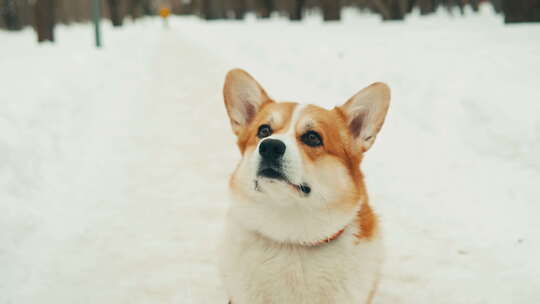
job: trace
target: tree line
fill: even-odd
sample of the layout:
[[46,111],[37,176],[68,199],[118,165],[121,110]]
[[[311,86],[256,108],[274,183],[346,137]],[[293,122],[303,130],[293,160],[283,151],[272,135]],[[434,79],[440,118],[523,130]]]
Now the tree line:
[[453,13],[456,7],[462,15],[468,5],[477,13],[482,2],[490,2],[495,12],[504,14],[506,23],[521,22],[540,22],[540,0],[199,0],[187,2],[177,1],[173,11],[178,14],[195,14],[207,20],[220,19],[243,19],[247,12],[254,12],[258,18],[268,18],[274,12],[293,21],[302,19],[305,13],[311,11],[319,11],[325,21],[341,20],[342,7],[353,7],[379,14],[383,20],[402,20],[415,9],[419,10],[420,14],[425,15],[434,13],[441,8]]
[[[259,18],[268,18],[272,15],[277,15],[295,21],[302,20],[307,12],[320,12],[324,21],[331,21],[340,20],[342,9],[346,7],[352,7],[379,14],[383,20],[402,20],[416,8],[422,15],[432,14],[439,9],[444,9],[451,13],[457,10],[463,14],[466,7],[470,7],[474,11],[478,11],[481,2],[489,2],[497,13],[503,14],[506,23],[523,22],[540,22],[540,0],[98,0],[101,1],[102,16],[111,20],[113,26],[122,26],[126,19],[135,20],[143,16],[157,14],[160,8],[167,7],[176,15],[196,15],[206,20],[227,19],[233,19],[242,20],[249,13],[253,13]],[[69,24],[75,22],[86,22],[91,20],[92,0],[0,0],[0,28],[11,30],[20,30],[27,26],[33,26],[36,30],[39,41],[49,40],[54,42],[54,26],[58,23]]]
[[[0,27],[9,30],[20,30],[27,26],[39,26],[39,22],[50,17],[55,23],[67,24],[79,22],[87,22],[91,20],[92,14],[92,0],[0,0]],[[115,26],[121,26],[126,17],[134,19],[147,15],[154,15],[156,1],[150,0],[100,0],[102,3],[102,16],[111,19]]]

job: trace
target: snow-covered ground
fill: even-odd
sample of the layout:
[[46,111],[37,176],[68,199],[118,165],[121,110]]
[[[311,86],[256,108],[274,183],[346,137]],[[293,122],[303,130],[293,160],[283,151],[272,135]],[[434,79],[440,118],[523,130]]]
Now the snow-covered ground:
[[253,74],[274,97],[334,107],[371,82],[384,80],[394,89],[390,114],[374,148],[370,150],[363,163],[371,200],[382,220],[388,254],[376,303],[540,303],[540,110],[540,25],[505,25],[485,7],[481,15],[453,18],[444,14],[428,17],[412,17],[403,23],[381,23],[377,17],[348,12],[343,23],[324,24],[315,16],[295,25],[284,20],[208,23],[192,18],[175,18],[165,31],[158,20],[148,19],[119,29],[105,28],[105,50],[93,50],[91,26],[85,25],[58,28],[58,44],[37,46],[31,31],[15,34],[0,32],[0,275],[0,303],[227,303],[216,270],[216,245],[226,207],[226,180],[239,157],[219,93],[226,70],[241,66]]

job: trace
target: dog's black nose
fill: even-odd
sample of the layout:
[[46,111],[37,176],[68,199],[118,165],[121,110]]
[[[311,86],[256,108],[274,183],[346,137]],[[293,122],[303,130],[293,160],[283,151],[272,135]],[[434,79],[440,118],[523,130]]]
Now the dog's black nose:
[[276,139],[264,139],[266,140],[262,141],[259,147],[259,152],[263,159],[266,160],[273,161],[277,160],[282,157],[286,149],[286,145],[281,141]]

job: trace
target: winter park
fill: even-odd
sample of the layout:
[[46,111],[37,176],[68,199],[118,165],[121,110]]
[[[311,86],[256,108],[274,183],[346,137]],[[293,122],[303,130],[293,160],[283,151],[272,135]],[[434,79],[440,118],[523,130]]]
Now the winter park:
[[[256,78],[273,100],[314,104],[329,110],[344,103],[357,92],[375,82],[384,82],[392,89],[389,110],[376,142],[364,155],[360,166],[371,206],[378,219],[384,248],[377,286],[369,304],[540,304],[540,15],[540,0],[457,1],[443,0],[224,0],[163,1],[145,0],[70,1],[64,0],[5,0],[0,2],[0,304],[130,303],[228,303],[242,303],[240,295],[231,296],[220,275],[221,241],[231,200],[229,177],[239,167],[242,145],[231,128],[235,113],[224,106],[224,84],[228,70],[242,68]],[[348,235],[341,230],[325,240],[329,246]],[[293,288],[302,289],[305,277],[286,278]],[[314,296],[312,301],[280,303],[323,303]]]

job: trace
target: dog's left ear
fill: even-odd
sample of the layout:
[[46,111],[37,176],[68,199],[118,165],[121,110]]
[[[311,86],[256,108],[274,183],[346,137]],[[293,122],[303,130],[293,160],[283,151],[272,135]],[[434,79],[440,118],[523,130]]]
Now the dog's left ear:
[[262,105],[268,102],[272,102],[265,91],[252,76],[243,70],[239,69],[233,69],[227,73],[223,90],[225,103],[233,131],[237,136],[248,126],[260,109]]
[[342,106],[338,107],[346,117],[346,122],[351,133],[357,144],[359,144],[363,152],[367,151],[372,145],[385,120],[390,101],[390,89],[385,83],[375,83],[362,90],[352,97]]

